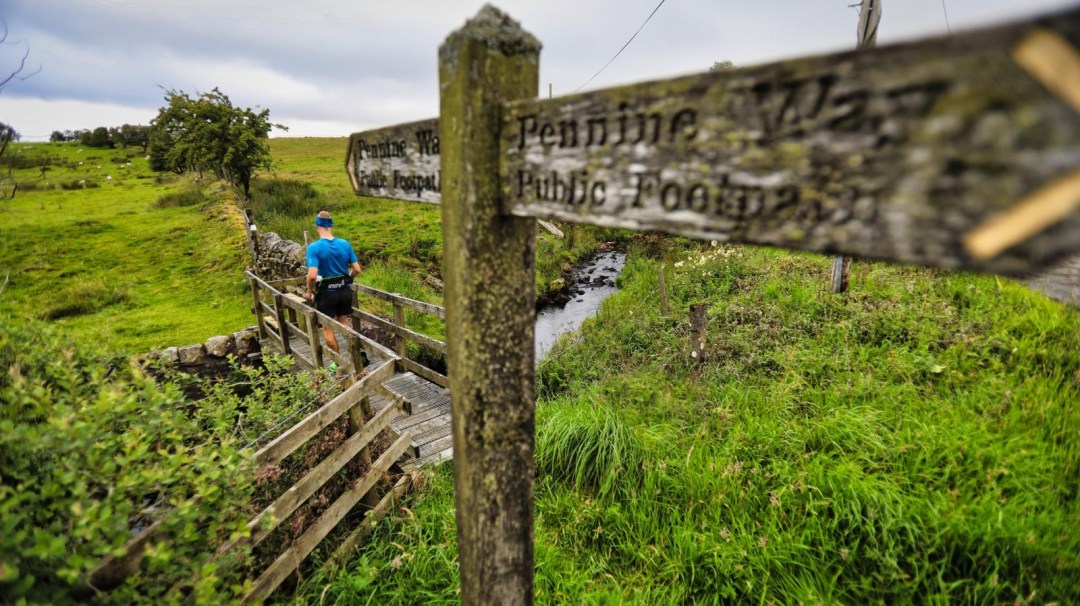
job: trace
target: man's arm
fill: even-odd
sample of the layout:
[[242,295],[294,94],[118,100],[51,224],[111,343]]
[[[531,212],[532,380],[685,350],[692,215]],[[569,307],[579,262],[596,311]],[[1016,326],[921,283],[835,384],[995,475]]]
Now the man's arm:
[[354,261],[351,266],[350,271],[350,275],[354,278],[358,276],[361,272],[361,268],[358,262]]
[[307,294],[309,299],[313,299],[314,295],[314,290],[318,274],[318,267],[309,267],[307,272],[306,283]]

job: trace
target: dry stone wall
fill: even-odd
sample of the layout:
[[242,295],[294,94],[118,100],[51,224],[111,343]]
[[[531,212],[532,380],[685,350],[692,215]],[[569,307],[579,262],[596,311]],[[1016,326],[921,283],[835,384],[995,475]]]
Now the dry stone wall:
[[152,356],[165,366],[175,367],[190,373],[203,375],[216,373],[228,368],[228,358],[231,354],[242,361],[249,361],[259,356],[260,350],[257,326],[251,326],[231,334],[210,337],[205,342],[176,347],[168,347]]
[[258,244],[257,249],[258,253],[254,261],[255,273],[263,279],[269,281],[299,277],[304,275],[305,269],[305,254],[304,247],[300,244],[283,238],[272,232],[257,232]]

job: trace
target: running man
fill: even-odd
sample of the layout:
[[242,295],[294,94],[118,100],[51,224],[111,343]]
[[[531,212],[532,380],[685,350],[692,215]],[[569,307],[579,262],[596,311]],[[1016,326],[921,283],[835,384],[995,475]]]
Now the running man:
[[[317,214],[315,222],[320,239],[308,246],[306,253],[307,277],[307,298],[314,301],[317,311],[333,318],[340,323],[346,325],[351,315],[352,292],[350,287],[354,278],[362,272],[353,248],[347,240],[334,237],[332,233],[333,222],[330,213],[324,210]],[[336,352],[340,352],[335,333],[327,326],[322,326],[323,334],[328,346]]]

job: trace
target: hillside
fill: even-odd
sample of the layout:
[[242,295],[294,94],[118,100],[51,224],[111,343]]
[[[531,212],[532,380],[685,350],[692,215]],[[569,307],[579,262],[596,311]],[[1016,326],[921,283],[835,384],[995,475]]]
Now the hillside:
[[242,274],[245,249],[242,218],[227,204],[228,192],[221,186],[191,193],[189,181],[172,174],[152,174],[139,148],[104,150],[65,144],[15,144],[2,165],[14,162],[13,180],[20,185],[14,198],[0,203],[0,283],[7,284],[0,295],[0,315],[14,319],[36,317],[53,321],[82,342],[104,342],[133,354],[155,347],[201,342],[211,335],[231,332],[251,324],[246,286]]
[[[847,295],[827,294],[829,258],[757,248],[705,244],[649,235],[629,237],[604,230],[573,229],[563,241],[539,232],[538,293],[547,291],[559,274],[600,242],[618,238],[629,250],[622,288],[581,331],[558,344],[537,370],[536,601],[604,603],[1071,603],[1080,601],[1080,532],[1076,531],[1080,418],[1080,314],[1006,279],[856,261]],[[149,172],[143,157],[121,150],[90,150],[74,145],[28,144],[15,147],[14,175],[21,189],[0,207],[0,322],[12,329],[4,344],[15,367],[39,318],[49,320],[61,337],[132,353],[191,342],[251,324],[243,227],[227,187]],[[277,170],[256,180],[250,205],[261,229],[301,240],[316,209],[329,207],[365,265],[362,283],[440,303],[441,238],[438,207],[354,197],[343,171],[344,139],[273,139]],[[276,599],[304,603],[457,603],[457,578],[452,467],[444,464],[343,569],[319,571]],[[704,361],[688,356],[687,307],[707,303],[709,323]],[[66,344],[61,354],[31,347],[35,364],[65,381],[72,351]],[[173,415],[182,396],[174,390],[163,396],[137,377],[141,397]],[[665,264],[672,313],[660,313],[657,270]],[[43,419],[51,415],[48,390],[34,395]],[[95,362],[87,377],[109,376],[111,364]],[[24,389],[18,369],[10,374],[12,395]],[[139,416],[136,396],[117,414]],[[109,399],[78,396],[78,406]],[[120,433],[109,444],[126,447]]]

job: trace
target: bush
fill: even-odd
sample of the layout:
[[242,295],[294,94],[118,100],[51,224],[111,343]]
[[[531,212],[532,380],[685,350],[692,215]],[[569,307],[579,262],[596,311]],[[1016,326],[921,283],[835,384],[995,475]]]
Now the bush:
[[313,230],[312,221],[315,214],[321,210],[335,210],[336,206],[330,203],[315,189],[308,183],[287,179],[260,179],[253,182],[249,198],[243,208],[252,210],[254,218],[260,230],[274,232],[285,238],[302,243],[304,229]]
[[[159,539],[148,542],[142,567],[113,592],[96,594],[98,602],[156,602],[177,582],[192,577],[214,547],[245,527],[239,515],[252,492],[244,457],[231,438],[217,435],[212,441],[185,412],[184,397],[175,387],[161,387],[128,361],[97,351],[79,350],[43,324],[5,321],[0,323],[0,507],[0,590],[4,602],[70,603],[75,596],[95,594],[87,585],[88,574],[108,557],[125,556],[124,543],[156,521],[161,520]],[[197,595],[228,598],[233,590],[222,573],[198,575]]]

